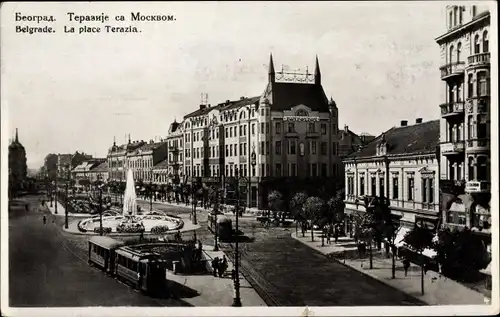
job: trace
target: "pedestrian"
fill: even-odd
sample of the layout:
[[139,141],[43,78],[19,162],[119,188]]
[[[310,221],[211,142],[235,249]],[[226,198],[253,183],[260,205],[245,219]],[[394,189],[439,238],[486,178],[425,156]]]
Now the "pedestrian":
[[221,278],[223,277],[226,270],[228,266],[227,259],[225,255],[223,255],[223,257],[222,261],[219,262],[219,277]]
[[409,260],[405,258],[403,261],[403,266],[405,273],[405,277],[407,277],[407,274],[410,266],[410,262]]
[[137,288],[139,291],[142,283],[142,277],[140,273],[141,272],[137,272]]
[[217,276],[217,272],[219,268],[219,259],[220,258],[216,257],[212,260],[212,262],[213,276],[215,277]]
[[231,277],[233,281],[236,281],[237,277],[236,274],[236,270],[233,268],[231,272]]
[[47,220],[45,215],[44,217],[43,215],[43,224],[45,225],[46,224],[46,220]]
[[29,205],[27,204],[25,204],[25,208],[26,212],[29,212]]
[[425,274],[426,276],[426,274],[428,270],[428,266],[425,262],[423,265],[424,276]]
[[328,225],[327,228],[327,244],[330,244],[331,242],[331,229],[330,231],[331,225]]
[[202,243],[199,239],[198,241],[198,247],[197,252],[198,250],[197,255],[197,260],[201,261],[202,249]]

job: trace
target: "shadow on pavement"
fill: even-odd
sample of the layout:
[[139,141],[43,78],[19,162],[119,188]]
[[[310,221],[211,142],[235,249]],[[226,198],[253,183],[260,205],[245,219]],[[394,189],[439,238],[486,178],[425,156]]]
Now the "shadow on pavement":
[[169,292],[173,298],[191,298],[199,296],[200,294],[199,292],[191,288],[171,280],[168,281],[168,286]]

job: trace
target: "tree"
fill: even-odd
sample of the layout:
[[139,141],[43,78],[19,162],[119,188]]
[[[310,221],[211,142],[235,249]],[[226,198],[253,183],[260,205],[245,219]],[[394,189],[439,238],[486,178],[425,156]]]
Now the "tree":
[[357,223],[356,238],[366,243],[369,247],[370,265],[370,269],[373,269],[373,258],[372,245],[375,237],[377,233],[376,231],[377,221],[373,213],[368,213],[358,216]]
[[406,234],[404,238],[404,241],[410,248],[419,253],[420,257],[421,273],[421,290],[422,296],[424,293],[424,260],[423,251],[427,248],[431,248],[433,245],[433,241],[434,235],[424,224],[420,224],[416,223],[411,231]]
[[268,194],[268,206],[270,210],[274,211],[278,211],[282,209],[282,202],[283,204],[282,196],[280,192],[276,190],[274,190]]
[[467,228],[462,231],[452,231],[448,228],[443,230],[438,231],[437,238],[433,246],[437,253],[436,257],[444,275],[461,279],[468,277],[473,277],[478,271],[487,267],[491,260],[485,246],[480,237]]
[[302,192],[297,192],[295,194],[290,201],[290,209],[296,221],[296,225],[299,221],[301,223],[302,233],[303,238],[305,234],[304,225],[306,218],[303,211],[303,207],[308,197],[306,193]]
[[340,196],[336,196],[329,199],[327,203],[327,213],[326,217],[328,221],[328,223],[336,225],[335,226],[335,235],[337,238],[338,234],[337,225],[341,223],[344,219],[345,213],[345,204],[343,200]]
[[307,198],[303,206],[303,210],[305,215],[307,219],[309,219],[311,223],[311,241],[314,241],[314,233],[313,227],[316,222],[320,219],[322,218],[325,207],[325,203],[321,198],[317,197],[310,197],[308,198]]

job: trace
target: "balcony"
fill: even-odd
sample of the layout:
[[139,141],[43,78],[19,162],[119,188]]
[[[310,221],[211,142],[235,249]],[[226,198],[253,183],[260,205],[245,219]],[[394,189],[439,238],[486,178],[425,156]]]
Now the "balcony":
[[468,193],[489,193],[491,190],[491,182],[487,181],[469,181],[466,183],[465,192]]
[[295,131],[287,131],[285,134],[285,138],[298,138],[298,133]]
[[467,152],[470,153],[482,152],[486,152],[490,150],[490,140],[485,138],[480,138],[482,139],[473,139],[467,140]]
[[456,141],[454,142],[442,143],[441,146],[441,153],[446,156],[453,155],[458,155],[463,153],[464,151],[464,142],[462,141]]
[[465,191],[465,184],[466,184],[465,180],[451,180],[441,179],[439,182],[440,191],[443,193],[458,195],[463,194]]
[[441,73],[441,78],[442,80],[450,78],[454,76],[461,76],[464,74],[465,66],[465,62],[454,62],[440,67]]
[[488,67],[490,64],[490,53],[488,52],[486,53],[481,53],[472,55],[468,57],[468,61],[467,68],[471,67],[484,66]]
[[179,151],[179,148],[176,146],[169,146],[168,148],[170,152],[174,152],[174,153]]
[[463,101],[459,101],[457,102],[441,104],[440,106],[441,108],[441,116],[444,118],[450,117],[463,114],[464,112],[464,103]]
[[320,133],[315,131],[307,131],[306,134],[306,138],[318,138],[320,137]]

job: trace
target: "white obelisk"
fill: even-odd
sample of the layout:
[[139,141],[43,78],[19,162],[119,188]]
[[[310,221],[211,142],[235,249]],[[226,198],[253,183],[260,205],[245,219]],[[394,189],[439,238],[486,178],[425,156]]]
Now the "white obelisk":
[[137,208],[135,187],[135,183],[133,177],[133,173],[131,169],[129,169],[127,173],[126,186],[124,196],[123,211],[123,215],[126,216],[128,215],[133,216],[137,214]]

